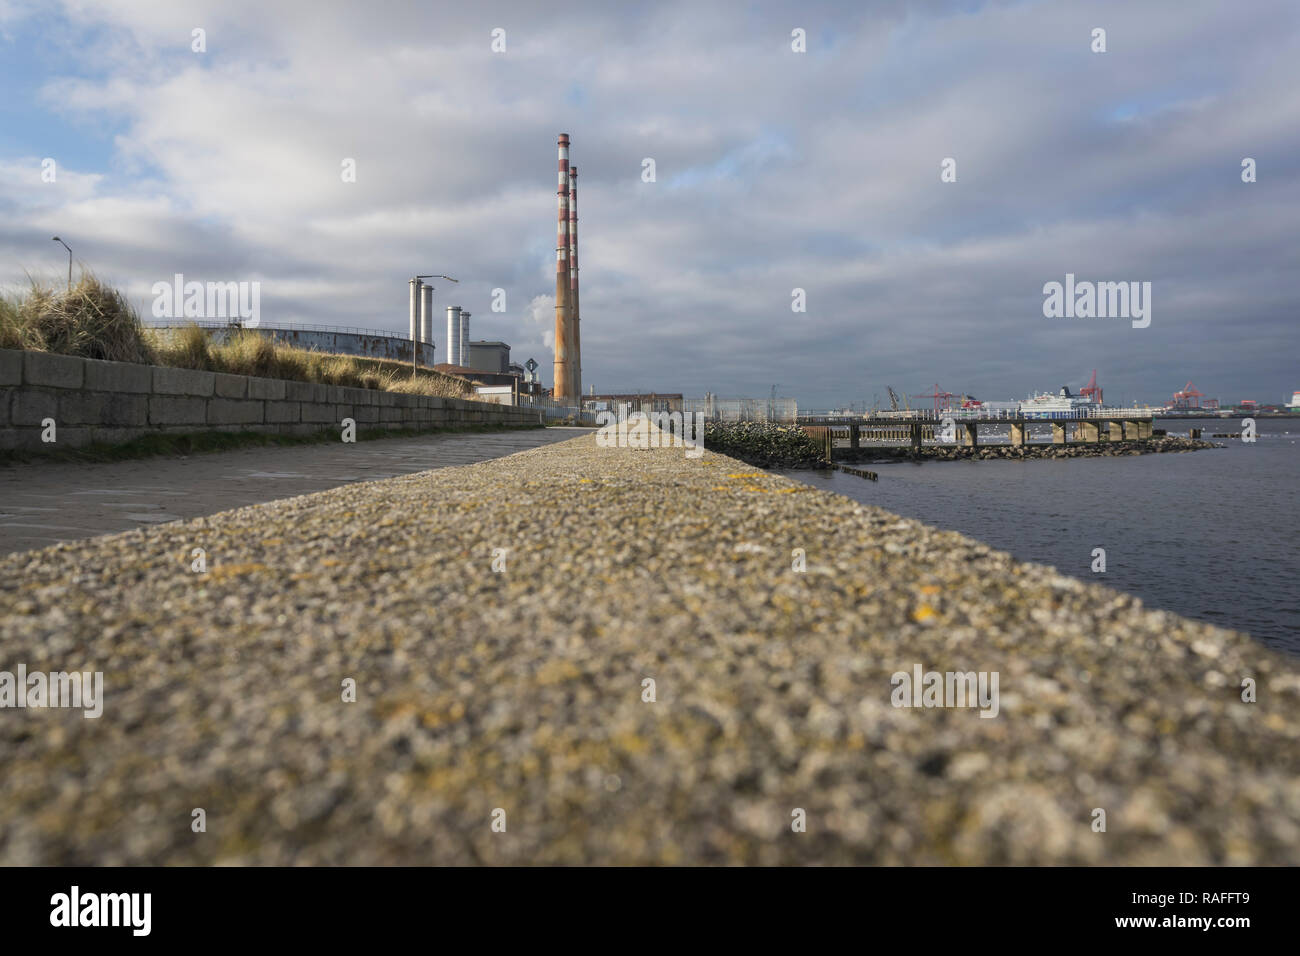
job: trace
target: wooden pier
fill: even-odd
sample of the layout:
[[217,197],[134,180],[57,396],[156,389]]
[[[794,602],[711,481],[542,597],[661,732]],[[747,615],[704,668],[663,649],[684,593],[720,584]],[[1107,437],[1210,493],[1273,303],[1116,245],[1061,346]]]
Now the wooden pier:
[[833,460],[836,441],[845,442],[850,451],[859,452],[865,442],[896,447],[909,445],[918,454],[925,442],[978,448],[980,427],[1007,426],[1012,448],[1035,443],[1029,441],[1029,427],[1033,425],[1051,425],[1051,445],[1146,440],[1153,437],[1154,415],[1148,409],[1114,409],[1073,416],[1050,417],[1027,415],[928,414],[912,418],[890,417],[854,419],[819,417],[801,417],[797,424],[826,444],[828,462]]

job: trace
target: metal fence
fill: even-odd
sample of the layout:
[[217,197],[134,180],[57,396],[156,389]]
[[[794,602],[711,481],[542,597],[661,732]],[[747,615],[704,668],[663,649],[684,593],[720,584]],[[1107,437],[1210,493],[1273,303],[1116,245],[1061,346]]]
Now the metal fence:
[[798,417],[797,401],[792,398],[765,399],[759,398],[723,398],[707,394],[704,398],[683,398],[682,411],[694,413],[709,421],[734,422],[795,422]]
[[576,423],[588,425],[596,425],[596,411],[584,410],[576,406],[558,403],[549,398],[533,396],[519,395],[519,407],[531,408],[541,413],[545,421],[563,421],[571,419]]

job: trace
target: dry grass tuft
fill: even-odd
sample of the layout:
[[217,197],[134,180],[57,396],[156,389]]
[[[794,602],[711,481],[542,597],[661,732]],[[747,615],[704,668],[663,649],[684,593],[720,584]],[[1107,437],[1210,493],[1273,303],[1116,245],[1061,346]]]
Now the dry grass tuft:
[[0,299],[0,347],[45,351],[96,359],[148,363],[152,358],[138,315],[120,292],[102,282],[90,272],[83,271],[76,284],[69,288],[29,277],[30,287],[23,296]]

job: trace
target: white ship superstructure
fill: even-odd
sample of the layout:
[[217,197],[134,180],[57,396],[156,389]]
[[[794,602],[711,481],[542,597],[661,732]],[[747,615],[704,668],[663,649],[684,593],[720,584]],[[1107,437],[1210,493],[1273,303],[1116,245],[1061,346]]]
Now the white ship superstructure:
[[1100,404],[1089,398],[1072,395],[1067,387],[1062,386],[1057,394],[1043,393],[1034,396],[1020,403],[1019,412],[1023,417],[1040,418],[1076,417],[1090,409],[1101,408]]

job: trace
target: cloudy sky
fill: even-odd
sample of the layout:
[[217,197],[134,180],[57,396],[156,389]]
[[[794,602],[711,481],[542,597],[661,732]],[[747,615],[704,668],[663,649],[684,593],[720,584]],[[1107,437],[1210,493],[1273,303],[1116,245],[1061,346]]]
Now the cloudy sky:
[[[88,267],[127,290],[147,317],[153,284],[178,272],[195,281],[261,281],[263,325],[282,321],[406,330],[408,276],[441,271],[461,279],[434,297],[472,310],[474,337],[509,341],[516,362],[535,356],[549,382],[553,324],[556,133],[569,132],[580,181],[584,388],[766,396],[773,384],[808,408],[884,399],[886,384],[915,395],[933,385],[997,400],[1084,382],[1095,367],[1109,400],[1162,401],[1189,379],[1211,396],[1279,402],[1300,387],[1300,178],[1300,6],[1293,1],[932,2],[652,3],[345,3],[326,0],[0,0],[0,285],[66,269],[59,233]],[[1044,318],[1044,285],[1069,273],[1081,280],[1152,282],[1152,321]],[[1256,160],[1257,182],[1242,182],[1243,158]],[[506,311],[491,312],[491,292],[506,289]],[[956,182],[940,181],[944,159],[955,159]],[[806,290],[806,312],[792,312],[793,289]],[[1105,29],[1106,53],[1092,52],[1094,28]],[[356,160],[356,183],[340,176],[343,159]],[[792,50],[793,30],[806,31],[806,53]],[[492,30],[505,30],[505,52],[492,51]],[[55,159],[56,181],[42,181],[44,159]],[[197,28],[206,31],[206,53],[191,50]],[[655,182],[642,181],[644,159],[655,160]]]

